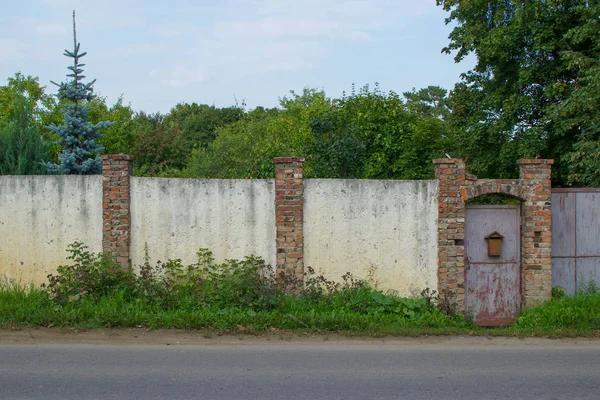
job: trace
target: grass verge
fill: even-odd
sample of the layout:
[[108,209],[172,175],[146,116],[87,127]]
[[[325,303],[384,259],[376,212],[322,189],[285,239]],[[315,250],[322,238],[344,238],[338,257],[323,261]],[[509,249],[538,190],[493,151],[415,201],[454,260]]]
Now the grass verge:
[[478,327],[452,312],[455,307],[448,298],[440,299],[426,288],[418,298],[404,298],[372,288],[368,283],[346,274],[339,283],[314,274],[310,267],[302,282],[285,275],[276,277],[262,259],[252,256],[217,264],[208,250],[199,249],[196,263],[185,265],[178,259],[152,265],[148,257],[137,273],[122,271],[107,254],[93,254],[81,243],[75,243],[69,248],[71,264],[57,267],[57,275],[50,275],[47,284],[41,287],[0,284],[0,328],[36,327],[69,327],[81,329],[124,327],[199,329],[225,333],[232,332],[258,333],[273,330],[318,333],[338,333],[352,335],[386,335],[407,336],[464,334],[498,336],[600,337],[600,295],[595,285],[573,297],[563,297],[525,311],[511,327],[489,328]]
[[290,296],[283,297],[278,308],[268,311],[255,311],[251,308],[222,308],[218,306],[196,307],[189,300],[189,306],[165,307],[160,304],[128,299],[124,291],[109,293],[98,299],[87,299],[57,307],[42,290],[34,287],[22,287],[14,285],[4,285],[0,290],[0,327],[7,328],[45,326],[70,327],[81,329],[117,327],[143,327],[153,329],[173,328],[186,329],[202,329],[225,333],[233,332],[260,333],[272,329],[316,333],[338,333],[350,335],[393,336],[454,335],[466,334],[475,335],[529,337],[600,337],[600,294],[581,295],[550,301],[542,305],[525,311],[513,326],[493,328],[477,327],[457,316],[451,317],[434,307],[414,317],[401,316],[395,313],[354,311],[336,304],[336,299],[309,300]]

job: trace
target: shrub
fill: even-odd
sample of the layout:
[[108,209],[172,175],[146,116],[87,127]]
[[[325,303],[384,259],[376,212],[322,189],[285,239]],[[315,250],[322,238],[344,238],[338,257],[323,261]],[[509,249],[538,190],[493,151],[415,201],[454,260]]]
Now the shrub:
[[560,286],[554,286],[552,289],[551,296],[552,294],[552,299],[560,299],[566,296],[566,290],[564,287]]
[[135,288],[133,275],[123,270],[117,265],[109,254],[105,253],[94,254],[89,251],[86,245],[80,242],[74,242],[67,250],[71,255],[66,259],[73,260],[71,264],[58,266],[56,275],[48,275],[49,284],[43,286],[49,298],[59,305],[63,305],[69,302],[75,302],[88,297],[98,300],[104,295],[118,291],[125,290],[132,293]]
[[146,255],[137,275],[131,272],[121,270],[108,254],[92,254],[80,241],[69,246],[71,264],[58,267],[56,275],[49,275],[49,283],[44,286],[46,294],[55,306],[68,306],[65,310],[75,307],[88,307],[92,304],[102,305],[111,299],[119,302],[122,307],[148,307],[156,312],[195,313],[201,310],[231,316],[240,314],[253,319],[260,313],[270,313],[272,319],[291,322],[295,326],[320,326],[329,329],[342,329],[336,324],[343,319],[345,324],[369,321],[369,325],[384,320],[399,324],[416,324],[420,326],[442,326],[447,323],[457,322],[436,308],[437,293],[425,290],[420,298],[403,298],[374,289],[364,280],[356,278],[349,273],[344,275],[341,281],[335,282],[315,273],[309,266],[304,281],[297,280],[295,276],[284,275],[276,276],[272,268],[261,257],[249,256],[241,260],[227,260],[222,263],[216,263],[213,255],[208,249],[199,249],[195,262],[186,265],[179,259],[151,262],[146,247]]
[[206,305],[214,305],[224,308],[235,307],[248,308],[267,311],[273,309],[279,302],[280,298],[284,293],[284,287],[278,285],[271,267],[265,264],[262,258],[254,256],[248,256],[241,260],[230,259],[221,264],[215,263],[213,254],[207,249],[200,249],[197,253],[197,262],[189,265],[184,266],[179,259],[169,261],[162,265],[164,272],[164,283],[170,293],[180,297],[186,295],[195,297],[199,303]]

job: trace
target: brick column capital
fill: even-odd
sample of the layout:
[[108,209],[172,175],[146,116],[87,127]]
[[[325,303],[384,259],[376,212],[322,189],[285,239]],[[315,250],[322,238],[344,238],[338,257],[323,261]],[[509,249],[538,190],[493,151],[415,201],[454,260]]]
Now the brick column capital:
[[306,158],[302,157],[277,157],[273,159],[273,160],[276,165],[278,164],[297,163],[303,164]]
[[462,164],[464,167],[464,162],[462,159],[452,158],[441,158],[439,159],[434,159],[432,162],[435,164]]
[[131,221],[130,212],[130,178],[132,174],[134,157],[129,155],[117,155],[109,154],[101,156],[102,162],[102,179],[103,189],[102,193],[103,221],[103,239],[102,243],[103,251],[111,254],[119,266],[126,270],[131,269],[130,252]]
[[518,163],[520,167],[520,179],[547,180],[551,180],[551,170],[554,160],[550,159],[520,159]]
[[122,154],[105,154],[101,155],[102,162],[107,161],[133,161],[135,160],[135,156]]
[[554,164],[554,160],[552,159],[521,159],[517,161],[519,165],[546,165],[550,166]]

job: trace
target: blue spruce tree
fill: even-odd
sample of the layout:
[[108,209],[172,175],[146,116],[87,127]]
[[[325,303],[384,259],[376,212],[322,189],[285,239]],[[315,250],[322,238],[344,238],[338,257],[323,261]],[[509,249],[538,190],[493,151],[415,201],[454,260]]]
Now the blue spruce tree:
[[110,126],[112,122],[104,121],[94,125],[88,121],[88,110],[87,103],[95,98],[92,87],[96,80],[86,84],[81,81],[85,78],[82,67],[86,64],[81,64],[80,60],[86,53],[80,53],[80,45],[76,38],[75,11],[73,11],[73,25],[74,51],[65,50],[64,55],[73,59],[73,66],[67,66],[71,72],[66,76],[72,80],[58,84],[52,81],[51,82],[59,87],[57,98],[64,103],[63,124],[58,126],[53,123],[47,127],[61,138],[55,144],[62,145],[62,150],[58,157],[58,164],[49,162],[45,164],[48,172],[64,174],[94,174],[101,173],[101,160],[99,154],[104,148],[95,142],[103,136],[99,131]]

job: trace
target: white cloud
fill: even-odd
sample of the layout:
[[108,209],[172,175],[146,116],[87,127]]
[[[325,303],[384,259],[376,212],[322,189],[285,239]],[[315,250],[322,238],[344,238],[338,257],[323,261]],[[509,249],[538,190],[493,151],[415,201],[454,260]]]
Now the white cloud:
[[167,22],[165,23],[158,24],[153,27],[153,31],[158,35],[162,37],[167,38],[185,35],[189,35],[193,33],[198,31],[197,25],[185,22]]
[[35,29],[36,33],[43,35],[65,35],[68,31],[68,26],[62,23],[52,22],[39,22],[35,24]]
[[199,66],[178,64],[166,69],[154,69],[148,74],[152,78],[158,78],[163,85],[169,86],[175,88],[182,88],[187,86],[199,84],[207,82],[208,79]]
[[130,58],[139,58],[152,59],[173,49],[165,43],[142,43],[140,44],[130,44],[106,49],[98,56],[107,59],[117,59],[121,57]]
[[13,32],[18,31],[25,31],[29,33],[34,33],[45,37],[48,36],[63,35],[70,32],[71,27],[68,23],[64,23],[61,21],[51,20],[42,18],[24,17],[8,17],[8,24]]
[[42,0],[42,3],[49,7],[56,8],[62,8],[74,6],[77,3],[73,0]]
[[225,36],[266,39],[317,39],[340,40],[367,40],[372,37],[366,32],[340,21],[321,19],[300,18],[288,16],[283,17],[269,17],[254,21],[223,21],[215,23],[215,31],[217,35],[221,37]]
[[72,28],[72,11],[75,10],[77,26],[86,30],[107,31],[117,28],[126,28],[140,26],[145,22],[140,13],[146,3],[140,0],[41,0],[45,6],[53,15],[61,17],[60,24],[66,28],[69,32]]
[[[57,71],[65,65],[61,50],[69,47],[72,27],[71,10],[76,9],[78,36],[85,50],[90,53],[90,74],[104,82],[122,80],[123,70],[129,73],[128,85],[115,85],[120,93],[126,89],[126,98],[138,96],[145,104],[182,98],[187,92],[190,99],[200,95],[218,99],[223,89],[257,98],[273,98],[298,85],[329,85],[338,75],[343,83],[331,83],[341,86],[351,79],[359,82],[385,78],[386,65],[397,64],[398,54],[420,39],[405,28],[414,26],[414,21],[443,25],[443,13],[433,0],[179,0],[169,3],[162,0],[32,0],[32,5],[24,5],[7,12],[0,47],[0,70],[5,77],[17,70],[29,70],[45,82],[56,77]],[[246,87],[259,87],[258,82],[267,82],[270,89],[260,89],[259,93],[244,93]],[[395,43],[396,51],[382,52],[391,43]],[[376,62],[369,57],[380,53],[382,62]],[[197,85],[202,85],[206,92],[197,90]],[[436,12],[433,17],[418,18]],[[432,51],[438,54],[442,44]],[[388,73],[392,77],[402,74]]]
[[327,54],[327,49],[324,47],[316,47],[309,43],[296,42],[292,43],[279,43],[275,42],[261,49],[254,55],[250,54],[245,63],[246,67],[251,66],[255,72],[263,73],[280,72],[299,72],[305,70],[318,68],[322,60]]
[[436,7],[431,7],[436,0],[288,0],[284,1],[278,0],[234,0],[226,6],[229,8],[236,7],[243,9],[246,15],[269,16],[289,16],[313,18],[317,19],[321,18],[332,20],[350,22],[363,26],[391,25],[396,24],[402,19],[424,15],[434,12]]
[[17,61],[24,60],[28,58],[28,45],[19,41],[11,39],[0,39],[0,61]]
[[251,68],[256,71],[278,71],[291,72],[317,68],[322,62],[331,57],[339,44],[350,44],[359,45],[371,42],[383,34],[398,36],[398,32],[404,28],[411,18],[430,13],[436,8],[425,0],[228,0],[224,0],[223,9],[236,11],[222,11],[222,18],[214,22],[212,34],[223,46],[236,54],[243,55],[245,68]]

